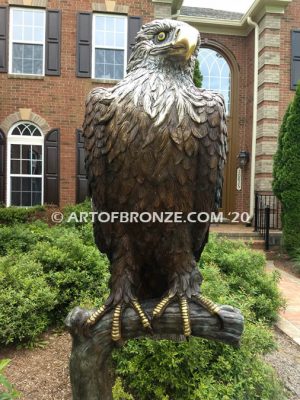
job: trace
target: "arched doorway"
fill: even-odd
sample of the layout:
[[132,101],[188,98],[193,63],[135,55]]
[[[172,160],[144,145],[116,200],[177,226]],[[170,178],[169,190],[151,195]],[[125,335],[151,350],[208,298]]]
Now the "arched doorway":
[[223,211],[225,217],[230,217],[230,213],[235,211],[236,175],[236,158],[238,142],[238,104],[237,100],[238,88],[238,66],[232,54],[219,43],[211,41],[207,41],[201,46],[198,57],[200,66],[200,70],[203,76],[202,87],[208,89],[221,93],[224,97],[225,101],[227,117],[228,134],[229,152],[224,177],[224,183],[222,197],[222,201],[220,211]]

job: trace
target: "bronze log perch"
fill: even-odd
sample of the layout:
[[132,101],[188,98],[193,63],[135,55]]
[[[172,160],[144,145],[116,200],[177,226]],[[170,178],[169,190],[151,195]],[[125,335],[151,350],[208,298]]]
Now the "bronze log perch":
[[[111,338],[112,311],[99,320],[95,326],[90,331],[87,337],[84,332],[84,323],[90,314],[87,310],[76,307],[69,314],[66,320],[66,325],[72,336],[73,342],[72,351],[70,359],[70,375],[72,387],[73,400],[112,400],[113,372],[111,366],[111,353],[116,345]],[[190,317],[193,336],[220,341],[233,346],[239,346],[240,340],[243,330],[243,317],[238,309],[225,305],[219,307],[223,322],[222,328],[218,316],[214,316],[198,304],[190,303]],[[171,304],[161,317],[152,321],[153,330],[155,339],[172,339],[182,337],[182,316],[178,303]],[[123,314],[122,323],[122,338],[126,340],[146,336],[138,314],[133,309],[127,308]],[[153,300],[148,300],[141,303],[146,313],[150,315],[157,301]]]

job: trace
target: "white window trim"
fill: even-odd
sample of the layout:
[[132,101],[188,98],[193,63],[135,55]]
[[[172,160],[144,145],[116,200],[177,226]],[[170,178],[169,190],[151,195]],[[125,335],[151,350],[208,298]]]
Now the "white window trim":
[[[45,156],[44,151],[44,136],[40,128],[35,124],[30,121],[19,121],[10,128],[7,138],[7,146],[6,163],[7,167],[6,182],[6,205],[7,207],[11,206],[11,177],[15,176],[20,177],[20,174],[11,174],[11,144],[28,145],[37,145],[42,146],[42,175],[38,175],[22,174],[21,177],[33,177],[42,178],[41,189],[41,205],[45,204],[44,203],[44,160]],[[38,129],[42,136],[16,136],[12,135],[13,130],[20,124],[29,124],[34,126]]]
[[[9,24],[9,74],[17,75],[32,76],[45,76],[45,71],[46,39],[46,11],[36,8],[32,8],[10,7]],[[35,12],[44,13],[44,41],[30,41],[22,40],[14,42],[13,39],[13,14],[14,10],[24,10],[26,11],[30,10]],[[43,63],[42,74],[35,74],[21,73],[13,72],[12,68],[13,60],[13,43],[43,45]]]
[[[226,106],[226,110],[227,116],[231,116],[232,110],[232,87],[233,83],[232,78],[232,69],[230,64],[226,58],[216,49],[211,47],[204,47],[206,48],[202,48],[203,51],[208,50],[212,51],[221,55],[225,62],[224,63],[221,69],[219,64],[214,61],[215,62],[217,66],[219,71],[219,75],[215,75],[209,74],[209,90],[213,90],[223,95],[224,92],[227,92],[228,96],[228,104],[225,97],[224,95],[224,97]],[[224,67],[228,67],[229,71],[229,89],[225,90],[221,88],[211,88],[211,80],[212,78],[216,78],[219,80],[225,79],[221,76]],[[200,50],[198,57],[199,65],[201,71],[201,61],[202,63],[201,49]],[[205,60],[206,64],[209,65],[207,61]]]
[[[96,77],[95,74],[95,59],[96,49],[101,48],[99,49],[124,50],[124,78],[126,74],[127,64],[127,57],[128,49],[127,51],[128,33],[128,20],[127,16],[115,14],[114,14],[93,13],[92,32],[92,79],[102,80],[106,80],[106,78]],[[125,20],[124,44],[124,48],[122,47],[100,46],[96,46],[96,28],[96,21],[95,21],[97,16],[112,16],[115,18],[117,18]],[[108,79],[114,81],[118,82],[120,80],[116,79],[110,79],[112,78]]]

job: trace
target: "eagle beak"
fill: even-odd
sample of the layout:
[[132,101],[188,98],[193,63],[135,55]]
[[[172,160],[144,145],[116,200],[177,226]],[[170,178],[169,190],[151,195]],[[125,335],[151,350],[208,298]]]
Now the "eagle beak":
[[186,60],[190,59],[196,48],[198,41],[199,34],[198,30],[187,24],[183,26],[182,26],[177,30],[175,39],[173,43],[174,48],[179,49],[184,49],[184,56]]

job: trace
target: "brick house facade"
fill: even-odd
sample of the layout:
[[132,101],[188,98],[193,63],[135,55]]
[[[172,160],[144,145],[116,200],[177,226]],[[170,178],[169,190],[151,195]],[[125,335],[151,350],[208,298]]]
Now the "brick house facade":
[[[246,15],[182,6],[182,0],[145,0],[141,1],[125,0],[80,1],[36,0],[0,0],[0,203],[26,205],[42,202],[64,204],[76,202],[84,197],[86,186],[83,167],[83,151],[80,133],[83,117],[85,97],[91,88],[98,86],[111,86],[123,75],[133,39],[141,24],[156,18],[178,18],[200,29],[204,49],[211,49],[228,63],[230,74],[230,111],[228,117],[230,136],[230,153],[227,167],[223,203],[223,208],[226,213],[233,211],[253,213],[254,191],[271,192],[272,158],[276,150],[279,127],[285,110],[294,93],[295,83],[300,77],[298,62],[300,58],[300,47],[297,30],[300,26],[300,0],[256,0]],[[249,163],[240,169],[237,156],[245,150],[249,155]]]

